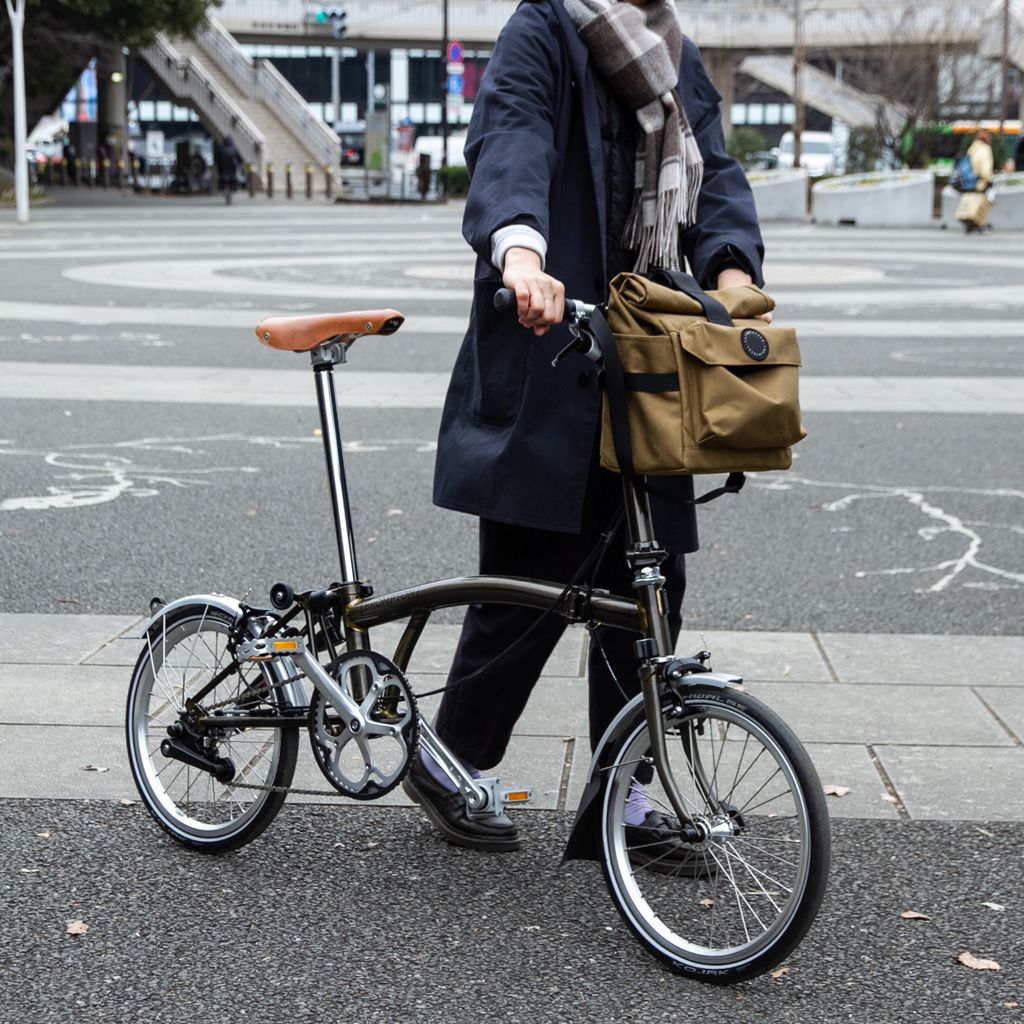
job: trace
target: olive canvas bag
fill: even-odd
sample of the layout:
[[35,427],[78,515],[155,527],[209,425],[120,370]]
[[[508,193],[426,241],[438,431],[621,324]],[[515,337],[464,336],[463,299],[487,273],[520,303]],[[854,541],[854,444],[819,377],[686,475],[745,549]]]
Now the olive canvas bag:
[[612,281],[606,321],[598,314],[590,321],[604,361],[604,387],[600,459],[604,468],[631,476],[730,473],[726,490],[739,490],[745,472],[787,469],[792,465],[791,446],[806,436],[799,416],[798,375],[801,359],[794,329],[770,326],[755,317],[774,309],[774,301],[753,284],[705,293],[691,276],[678,271],[658,270],[649,275],[621,273]]

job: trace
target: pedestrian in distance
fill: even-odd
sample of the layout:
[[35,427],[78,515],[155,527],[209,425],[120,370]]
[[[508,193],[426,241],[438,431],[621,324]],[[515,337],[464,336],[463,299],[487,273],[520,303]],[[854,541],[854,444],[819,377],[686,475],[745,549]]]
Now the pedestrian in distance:
[[1019,172],[1024,170],[1024,131],[1022,131],[1015,148],[1013,163],[1013,170]]
[[[608,300],[608,282],[621,271],[688,265],[705,288],[760,283],[763,248],[752,195],[741,167],[726,154],[717,94],[695,44],[683,35],[674,0],[529,0],[517,7],[499,36],[475,102],[465,150],[471,178],[462,232],[478,255],[469,328],[455,364],[440,428],[434,487],[435,504],[479,517],[480,572],[568,581],[622,506],[621,478],[598,467],[601,397],[593,364],[570,358],[551,368],[552,357],[570,341],[562,320],[565,295],[597,304]],[[488,665],[529,629],[531,634],[477,680],[445,692],[435,724],[438,733],[474,775],[499,763],[527,699],[565,626],[557,614],[540,622],[531,609],[477,605],[468,609],[449,679],[458,680]],[[518,849],[519,835],[508,815],[474,818],[444,772],[428,758],[416,759],[404,785],[449,842],[489,852]],[[698,549],[691,477],[663,477],[651,500],[657,537],[670,556],[663,564],[673,641],[680,629],[686,554]],[[596,629],[589,656],[589,724],[592,747],[626,701],[639,691],[631,638],[624,630]],[[631,581],[618,542],[602,562],[595,586],[629,594]],[[639,793],[628,824],[659,830],[658,841],[679,842]],[[492,299],[503,285],[516,293],[516,314],[495,312]]]
[[988,222],[992,207],[991,189],[994,175],[994,161],[990,134],[983,130],[978,132],[967,151],[957,163],[954,174],[954,182],[962,193],[955,218],[963,225],[965,233],[979,233],[989,229]]
[[233,194],[238,182],[238,173],[241,162],[241,158],[231,135],[227,135],[220,144],[215,144],[214,151],[214,163],[217,170],[219,187],[223,194],[226,205],[231,203]]

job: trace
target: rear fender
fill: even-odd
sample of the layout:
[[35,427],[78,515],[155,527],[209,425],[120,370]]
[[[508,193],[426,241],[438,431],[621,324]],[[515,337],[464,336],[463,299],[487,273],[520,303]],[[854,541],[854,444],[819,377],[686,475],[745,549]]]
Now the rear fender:
[[[617,752],[625,739],[645,716],[642,695],[637,695],[623,707],[604,733],[593,756],[587,780],[562,859],[563,863],[569,860],[600,860],[600,840],[599,835],[601,798]],[[689,673],[671,683],[673,691],[685,702],[686,688],[697,686],[724,689],[738,686],[742,681],[737,677],[716,672]]]
[[[240,602],[226,595],[212,594],[195,594],[180,598],[160,607],[140,628],[138,632],[124,638],[146,640],[153,628],[160,628],[161,623],[187,609],[204,606],[211,611],[220,612],[237,624],[242,619],[244,611]],[[286,703],[294,707],[305,706],[307,699],[301,682],[297,679],[301,674],[290,658],[276,657],[264,664],[276,683],[283,683],[287,680],[296,680],[281,686],[280,691]]]

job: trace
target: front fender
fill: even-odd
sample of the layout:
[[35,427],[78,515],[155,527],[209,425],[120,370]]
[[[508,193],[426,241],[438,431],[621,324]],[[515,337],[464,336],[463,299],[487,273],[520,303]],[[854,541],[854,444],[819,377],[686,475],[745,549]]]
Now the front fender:
[[[609,773],[606,769],[613,765],[615,756],[625,738],[636,726],[638,719],[644,719],[645,714],[642,695],[637,695],[624,706],[610,724],[601,738],[592,759],[588,777],[561,862],[572,860],[600,860],[599,815],[603,791]],[[738,686],[742,681],[737,677],[713,672],[687,674],[671,684],[674,691],[685,701],[685,688],[693,686],[708,686],[720,689]]]
[[[236,623],[240,621],[244,613],[240,602],[226,595],[214,594],[194,594],[177,599],[161,607],[145,622],[137,633],[125,638],[143,640],[147,638],[154,627],[159,627],[160,623],[191,607],[205,607],[210,610],[217,611],[232,619]],[[286,683],[279,689],[286,703],[294,707],[304,706],[307,702],[304,690],[298,678],[301,674],[290,658],[272,658],[266,665],[277,683]]]

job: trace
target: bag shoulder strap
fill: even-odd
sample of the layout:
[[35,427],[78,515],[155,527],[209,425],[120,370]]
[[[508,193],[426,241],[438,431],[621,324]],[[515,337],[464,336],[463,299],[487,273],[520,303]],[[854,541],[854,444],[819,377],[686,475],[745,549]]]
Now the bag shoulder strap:
[[[614,339],[606,320],[600,310],[595,310],[590,319],[589,326],[601,352],[604,368],[604,386],[609,404],[609,414],[613,443],[620,472],[638,482],[647,490],[657,494],[657,489],[651,486],[648,480],[640,481],[633,462],[631,433],[628,416],[627,397],[624,372]],[[701,505],[728,493],[738,493],[747,481],[743,472],[731,472],[721,486],[705,493],[694,499],[679,499],[681,504]]]
[[712,323],[728,327],[734,327],[732,318],[722,303],[705,293],[696,280],[690,275],[682,271],[662,268],[654,268],[644,276],[653,282],[682,292],[695,300],[701,305],[705,318]]

